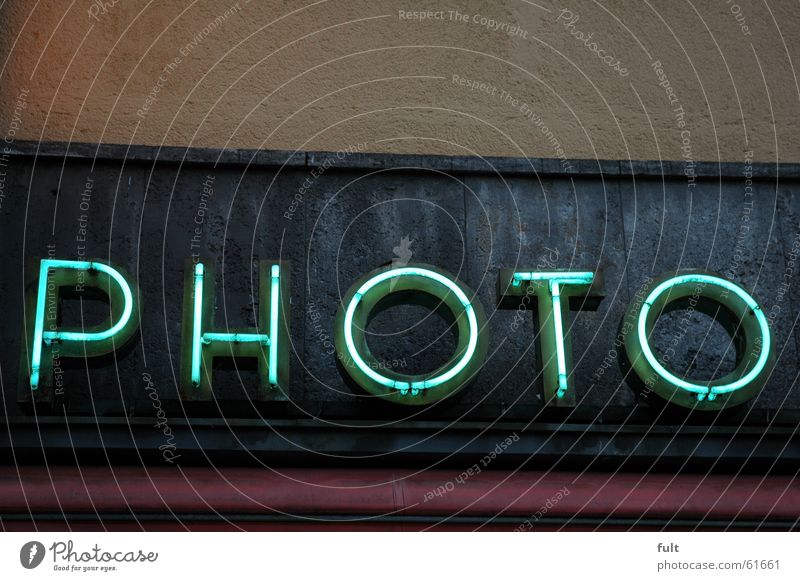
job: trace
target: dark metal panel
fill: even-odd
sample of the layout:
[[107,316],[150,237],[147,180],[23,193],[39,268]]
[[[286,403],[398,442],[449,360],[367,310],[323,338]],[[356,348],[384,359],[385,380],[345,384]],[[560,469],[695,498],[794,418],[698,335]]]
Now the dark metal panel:
[[[163,452],[166,443],[163,432],[149,419],[64,419],[32,418],[14,420],[9,431],[0,431],[0,462],[10,462],[12,447],[19,463],[39,463],[45,455],[50,463],[72,462],[75,458],[87,464],[107,458],[156,466],[206,464],[246,464],[278,466],[320,466],[370,468],[384,464],[432,468],[452,466],[461,469],[477,464],[484,469],[594,469],[653,470],[765,472],[794,474],[800,460],[800,439],[793,428],[734,427],[558,424],[397,422],[381,427],[365,421],[343,424],[323,421],[170,419],[174,460],[165,459]],[[497,446],[511,437],[512,443],[497,454]]]
[[[766,466],[772,457],[795,458],[797,441],[787,439],[798,422],[796,305],[800,304],[796,283],[782,300],[773,282],[784,277],[800,220],[797,187],[794,181],[757,180],[749,228],[741,228],[744,204],[741,164],[708,164],[725,178],[700,179],[689,193],[679,163],[580,162],[574,166],[580,175],[550,170],[539,160],[454,158],[303,153],[301,161],[284,153],[78,146],[43,144],[38,158],[34,146],[22,144],[14,158],[0,217],[2,237],[0,296],[6,305],[21,305],[24,256],[43,255],[52,243],[60,257],[77,257],[76,235],[86,212],[89,257],[109,257],[137,279],[144,303],[140,343],[116,354],[117,366],[79,365],[70,370],[67,408],[37,407],[36,416],[98,415],[108,449],[123,451],[136,442],[151,451],[164,443],[164,435],[152,427],[156,408],[146,389],[145,373],[154,382],[158,399],[186,450],[199,450],[191,429],[202,418],[264,418],[261,424],[321,417],[329,430],[299,429],[265,437],[254,427],[243,429],[238,443],[224,423],[204,425],[199,441],[222,458],[246,458],[250,445],[257,455],[293,462],[307,450],[329,450],[346,456],[354,451],[401,451],[411,461],[439,460],[464,447],[464,454],[483,454],[497,443],[477,432],[444,430],[450,423],[495,422],[504,436],[517,428],[529,434],[507,461],[554,463],[565,454],[578,464],[638,462],[648,467],[660,456],[678,464],[689,455],[702,464],[720,457],[731,465],[744,465],[751,451]],[[753,407],[715,418],[670,417],[636,404],[615,361],[598,375],[612,348],[622,313],[646,275],[683,266],[710,267],[744,284],[768,308],[783,308],[775,323],[781,358],[773,380]],[[360,275],[384,263],[406,259],[402,241],[407,235],[411,261],[433,263],[458,275],[477,292],[491,316],[491,359],[472,388],[431,410],[397,409],[366,399],[342,380],[325,337],[333,337],[333,317],[341,296]],[[225,382],[219,402],[192,407],[179,401],[176,390],[184,260],[196,251],[212,258],[218,273],[217,324],[250,325],[258,300],[251,276],[256,259],[275,258],[292,261],[292,376],[288,404],[251,403],[253,382],[246,367],[219,371]],[[531,315],[512,332],[513,311],[495,310],[497,268],[534,265],[556,248],[555,267],[593,269],[603,274],[606,297],[595,311],[573,313],[579,405],[575,410],[544,410],[538,396]],[[4,318],[2,367],[3,399],[8,417],[25,416],[16,399],[22,320],[20,308],[8,308]],[[95,425],[72,434],[60,426],[43,434],[51,448],[63,452],[71,434],[88,450],[99,451]],[[38,449],[31,425],[10,422],[24,449]],[[722,347],[716,344],[697,358],[700,370],[716,367]],[[758,175],[796,175],[794,166],[753,167]],[[413,419],[438,422],[406,432],[396,428],[411,412]],[[430,342],[424,333],[405,343],[409,352]],[[135,440],[115,418],[135,417]],[[665,426],[685,424],[701,431],[675,435]],[[655,425],[654,435],[628,432],[629,427]],[[80,206],[90,177],[93,186],[88,210]],[[420,364],[435,364],[441,354],[428,349]],[[586,435],[554,429],[563,423],[579,426]],[[382,427],[369,429],[336,426],[361,421]],[[734,431],[704,432],[709,422]],[[696,331],[685,340],[689,346],[702,343]],[[381,324],[402,324],[404,311]],[[203,186],[211,179],[213,194],[204,196]],[[751,426],[755,433],[740,434],[738,426]],[[651,177],[663,168],[672,178]]]

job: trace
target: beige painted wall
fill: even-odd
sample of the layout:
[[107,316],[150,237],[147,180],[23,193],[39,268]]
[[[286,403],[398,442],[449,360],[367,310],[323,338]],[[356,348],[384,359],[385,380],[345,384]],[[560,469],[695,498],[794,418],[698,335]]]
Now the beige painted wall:
[[[74,0],[9,0],[0,8],[1,136],[18,139],[257,148],[335,150],[356,146],[367,151],[457,154],[559,156],[587,158],[654,158],[743,161],[748,149],[757,161],[800,161],[800,90],[793,66],[800,66],[800,10],[795,0],[771,0],[767,3],[722,0],[650,1],[528,0],[440,2],[324,1],[313,3],[247,0]],[[420,23],[404,13],[423,9],[442,11]],[[486,82],[485,90],[471,90],[458,80]],[[616,71],[599,57],[613,57],[625,71]],[[665,76],[674,92],[673,103],[661,81]],[[664,66],[661,80],[652,65],[656,60]],[[586,44],[571,33],[593,34]],[[494,31],[484,17],[503,25]]]

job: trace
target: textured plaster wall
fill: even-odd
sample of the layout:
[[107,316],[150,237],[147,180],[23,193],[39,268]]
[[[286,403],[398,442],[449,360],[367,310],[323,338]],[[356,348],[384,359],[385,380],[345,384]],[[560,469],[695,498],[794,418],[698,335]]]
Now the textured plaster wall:
[[[292,2],[245,0],[158,1],[136,0],[10,0],[0,5],[0,138],[15,139],[282,149],[336,150],[354,147],[363,151],[594,158],[653,158],[742,161],[749,149],[755,161],[800,161],[799,85],[794,67],[800,65],[800,8],[788,0],[736,3],[724,0],[652,2],[567,0],[427,2],[347,1]],[[421,22],[405,13],[420,10],[437,11]]]

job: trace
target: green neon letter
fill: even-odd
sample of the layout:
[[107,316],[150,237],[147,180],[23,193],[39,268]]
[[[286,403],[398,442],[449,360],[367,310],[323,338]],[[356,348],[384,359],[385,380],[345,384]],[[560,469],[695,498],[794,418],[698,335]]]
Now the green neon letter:
[[258,330],[242,329],[220,331],[207,329],[213,326],[214,277],[209,267],[201,262],[188,262],[185,281],[182,386],[183,398],[189,400],[207,400],[212,398],[212,382],[211,363],[214,357],[257,358],[261,386],[258,399],[267,400],[285,399],[288,386],[288,331],[286,323],[289,305],[283,298],[289,291],[289,272],[287,263],[262,261],[260,265],[260,290],[266,292],[261,302],[258,318]]
[[[646,400],[653,391],[666,401],[685,407],[704,410],[717,410],[743,403],[759,392],[768,378],[774,365],[774,350],[770,327],[762,309],[751,295],[737,284],[708,271],[694,270],[660,276],[642,289],[643,302],[630,304],[625,319],[633,323],[623,328],[627,365],[632,368],[638,381],[636,387]],[[667,368],[652,351],[649,339],[658,318],[664,313],[679,308],[703,312],[717,319],[736,340],[737,350],[737,366],[729,375],[712,381],[687,380]]]
[[[24,384],[41,393],[41,397],[51,397],[63,393],[63,385],[53,383],[53,364],[62,358],[93,357],[110,353],[130,339],[138,325],[133,289],[134,285],[121,271],[101,261],[76,261],[56,259],[42,259],[40,263],[35,281],[29,285],[27,311],[33,318],[28,318],[28,340],[23,348],[30,356],[24,356],[28,363],[22,370],[28,374]],[[106,322],[90,328],[64,329],[58,327],[59,313],[59,300],[61,289],[70,289],[74,294],[100,292],[107,298],[110,308],[110,317]],[[29,399],[21,392],[22,399]]]
[[[458,391],[473,379],[485,360],[489,339],[481,303],[474,299],[474,292],[446,272],[427,265],[410,265],[399,268],[385,267],[374,270],[351,287],[337,312],[334,332],[336,349],[344,371],[366,391],[395,403],[418,405],[432,403]],[[371,353],[367,344],[365,331],[372,312],[385,297],[397,292],[430,295],[437,299],[452,312],[458,331],[458,341],[455,352],[443,366],[432,373],[423,375],[405,375],[384,367]]]
[[536,295],[539,327],[537,334],[538,357],[542,368],[545,400],[549,405],[568,406],[575,406],[575,397],[571,375],[572,352],[569,320],[570,298],[589,294],[595,279],[593,272],[551,271],[543,272],[502,269],[498,281],[501,298],[512,297],[522,297],[521,301],[514,301],[518,308],[525,307],[531,295]]

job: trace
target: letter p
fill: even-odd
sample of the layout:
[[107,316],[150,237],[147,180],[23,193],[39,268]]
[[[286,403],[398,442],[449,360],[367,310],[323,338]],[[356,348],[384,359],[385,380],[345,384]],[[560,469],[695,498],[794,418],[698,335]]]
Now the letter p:
[[[42,259],[39,264],[38,277],[28,288],[26,327],[27,339],[23,347],[23,354],[26,361],[22,368],[27,375],[22,384],[30,387],[31,392],[40,392],[40,397],[48,396],[53,382],[53,364],[55,359],[96,357],[110,353],[130,339],[138,326],[134,293],[135,285],[118,269],[98,260],[78,261],[55,259]],[[60,295],[63,288],[81,288],[102,293],[109,304],[109,318],[97,326],[71,329],[58,327]],[[31,398],[29,393],[23,399]]]

